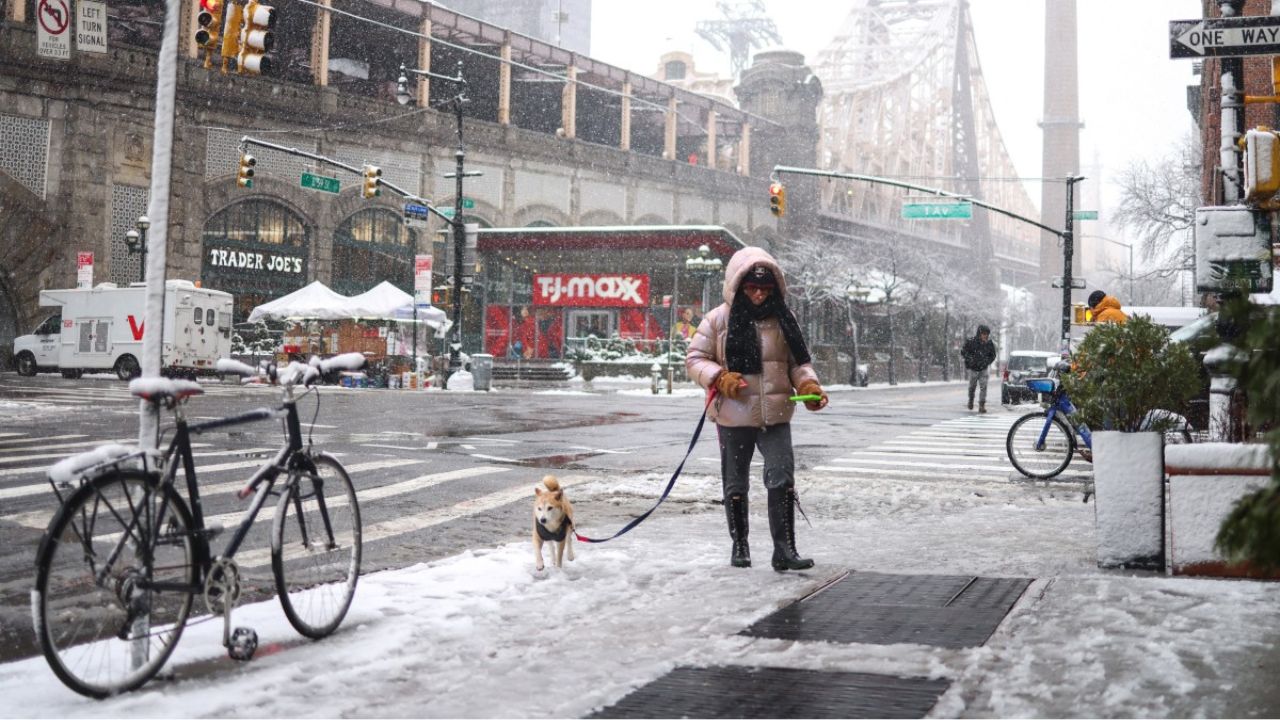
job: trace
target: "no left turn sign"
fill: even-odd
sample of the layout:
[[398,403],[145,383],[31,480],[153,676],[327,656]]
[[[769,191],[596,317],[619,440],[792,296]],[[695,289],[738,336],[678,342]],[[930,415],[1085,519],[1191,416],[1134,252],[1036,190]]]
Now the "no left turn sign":
[[71,10],[68,0],[39,0],[37,7],[38,56],[66,60],[70,59],[70,32]]

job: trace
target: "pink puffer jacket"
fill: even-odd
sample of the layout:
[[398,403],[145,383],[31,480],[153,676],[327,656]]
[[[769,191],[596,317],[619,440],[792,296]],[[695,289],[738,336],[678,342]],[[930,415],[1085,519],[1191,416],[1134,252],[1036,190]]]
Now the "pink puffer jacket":
[[[735,401],[718,395],[709,410],[709,417],[719,425],[734,427],[761,427],[786,423],[791,420],[796,404],[788,399],[799,386],[809,381],[818,382],[818,378],[811,364],[797,365],[789,350],[777,318],[768,318],[756,324],[761,341],[762,373],[743,376],[747,383]],[[686,366],[689,377],[704,388],[712,388],[717,376],[725,370],[725,349],[731,304],[741,281],[751,268],[761,265],[770,269],[777,280],[779,294],[785,298],[786,285],[782,271],[773,257],[761,248],[747,247],[734,254],[726,267],[723,294],[725,302],[705,315],[687,351]]]

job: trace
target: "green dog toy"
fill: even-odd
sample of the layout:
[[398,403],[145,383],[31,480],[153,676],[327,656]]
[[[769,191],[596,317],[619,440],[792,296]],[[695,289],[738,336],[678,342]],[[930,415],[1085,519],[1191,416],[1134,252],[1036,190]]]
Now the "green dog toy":
[[820,401],[822,396],[815,394],[807,394],[805,395],[800,395],[792,396],[788,399],[794,402],[813,402]]

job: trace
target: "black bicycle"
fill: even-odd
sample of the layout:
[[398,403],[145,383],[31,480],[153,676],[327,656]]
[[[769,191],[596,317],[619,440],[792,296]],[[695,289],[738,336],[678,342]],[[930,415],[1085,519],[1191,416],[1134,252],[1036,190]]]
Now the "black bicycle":
[[[361,561],[361,523],[355,490],[345,469],[334,456],[313,450],[303,436],[297,403],[326,370],[359,369],[365,358],[353,352],[327,361],[267,368],[264,374],[282,387],[282,405],[209,421],[188,424],[183,411],[187,399],[204,391],[195,382],[149,378],[136,380],[129,386],[134,395],[173,411],[175,423],[167,450],[119,454],[75,473],[70,495],[64,498],[54,477],[49,478],[62,504],[40,543],[32,605],[35,630],[46,659],[60,680],[78,693],[97,698],[136,689],[158,673],[178,643],[196,598],[202,597],[211,619],[223,617],[223,643],[232,659],[249,660],[257,648],[257,634],[250,628],[231,628],[231,614],[241,595],[240,573],[234,557],[269,498],[276,496],[269,553],[276,590],[288,620],[302,635],[319,640],[337,629],[352,603]],[[283,419],[287,440],[272,460],[261,466],[238,493],[251,500],[221,553],[213,554],[210,544],[224,529],[205,522],[190,438],[217,429],[269,419]],[[262,374],[243,363],[223,360],[217,366],[221,373]],[[187,498],[176,489],[179,468],[185,477]],[[298,383],[308,389],[295,395]]]

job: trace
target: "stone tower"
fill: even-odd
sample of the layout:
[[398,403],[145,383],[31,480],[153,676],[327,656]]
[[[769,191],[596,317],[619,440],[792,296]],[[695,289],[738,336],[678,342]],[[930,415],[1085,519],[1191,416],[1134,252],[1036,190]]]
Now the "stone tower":
[[[816,168],[819,139],[817,110],[823,96],[822,84],[806,64],[803,54],[783,49],[773,49],[755,53],[752,65],[744,70],[735,91],[741,109],[771,121],[754,125],[750,142],[750,176],[767,179],[776,165]],[[787,213],[779,227],[783,238],[800,234],[816,226],[816,217],[819,206],[818,186],[816,178],[791,175],[782,178],[787,189]],[[764,194],[757,200],[762,204],[768,201]]]

